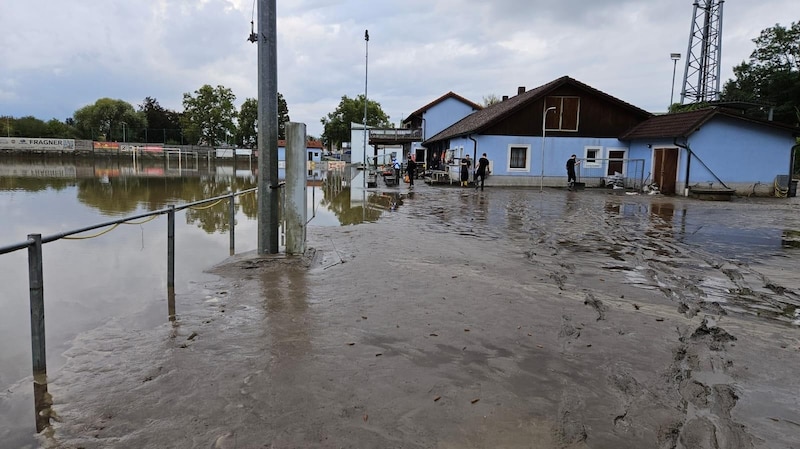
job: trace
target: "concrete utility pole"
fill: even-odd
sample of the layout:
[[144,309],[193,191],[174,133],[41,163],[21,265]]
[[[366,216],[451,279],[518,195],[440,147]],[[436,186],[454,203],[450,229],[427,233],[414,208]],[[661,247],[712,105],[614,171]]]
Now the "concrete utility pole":
[[258,5],[258,167],[258,255],[278,254],[279,204],[278,153],[277,149],[278,131],[277,94],[276,18],[276,0],[259,0]]

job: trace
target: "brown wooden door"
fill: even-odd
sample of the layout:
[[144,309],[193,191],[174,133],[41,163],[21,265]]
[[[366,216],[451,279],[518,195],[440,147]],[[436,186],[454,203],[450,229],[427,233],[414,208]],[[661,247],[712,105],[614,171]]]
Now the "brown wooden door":
[[677,172],[678,156],[678,150],[675,148],[660,148],[654,150],[654,170],[653,177],[654,181],[659,187],[661,193],[668,194],[675,194]]

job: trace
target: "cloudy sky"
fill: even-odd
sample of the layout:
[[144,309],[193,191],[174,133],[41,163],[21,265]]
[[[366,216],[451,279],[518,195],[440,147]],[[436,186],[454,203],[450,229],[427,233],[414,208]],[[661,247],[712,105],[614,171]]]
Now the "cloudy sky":
[[[565,74],[651,112],[664,111],[669,104],[673,65],[669,53],[681,52],[675,91],[678,99],[693,10],[693,0],[277,0],[278,89],[286,99],[292,121],[307,123],[309,134],[317,136],[323,131],[319,119],[335,109],[342,95],[354,97],[365,92],[365,29],[370,30],[368,98],[379,102],[394,123],[450,90],[480,104],[488,95],[515,95],[518,85],[531,89]],[[192,93],[205,84],[229,87],[237,97],[237,104],[257,96],[257,47],[247,41],[251,19],[257,18],[254,0],[0,0],[0,115],[66,119],[79,108],[104,97],[126,100],[137,108],[148,95],[167,108],[182,111],[183,93]],[[732,67],[748,58],[754,47],[752,41],[763,28],[800,20],[800,0],[728,0],[724,3],[722,61],[722,81],[732,78]]]

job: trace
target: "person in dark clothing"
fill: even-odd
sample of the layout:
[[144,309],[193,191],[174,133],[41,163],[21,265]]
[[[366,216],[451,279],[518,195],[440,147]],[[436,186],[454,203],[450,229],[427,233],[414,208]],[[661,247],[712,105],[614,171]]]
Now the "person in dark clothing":
[[[480,186],[480,190],[484,191],[484,182],[486,177],[489,172],[489,161],[487,157],[486,153],[483,153],[477,164],[477,168],[475,176],[475,187],[476,191]],[[478,178],[480,178],[480,184],[478,184]]]
[[568,181],[569,187],[572,187],[576,181],[576,177],[575,166],[581,163],[576,159],[575,153],[566,161],[566,168],[568,177]]
[[468,154],[463,158],[461,159],[460,166],[460,174],[461,186],[468,186],[469,178],[470,168],[472,164]]
[[409,189],[413,189],[414,184],[414,180],[416,173],[416,168],[417,164],[409,153],[407,163],[406,170],[409,180]]

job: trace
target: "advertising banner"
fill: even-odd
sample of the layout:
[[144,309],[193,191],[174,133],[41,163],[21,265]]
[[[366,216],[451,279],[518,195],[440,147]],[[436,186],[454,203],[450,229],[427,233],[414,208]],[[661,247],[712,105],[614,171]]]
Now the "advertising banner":
[[94,149],[113,150],[119,150],[119,143],[115,142],[106,142],[94,141],[93,143]]
[[18,150],[27,151],[42,151],[71,152],[75,150],[75,139],[39,138],[9,137],[0,137],[0,149]]

